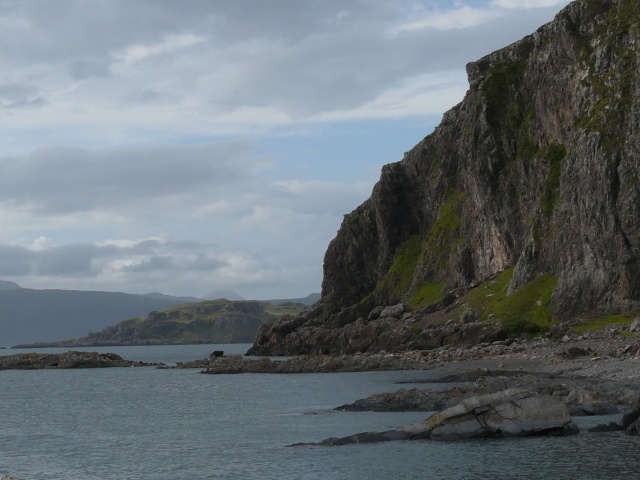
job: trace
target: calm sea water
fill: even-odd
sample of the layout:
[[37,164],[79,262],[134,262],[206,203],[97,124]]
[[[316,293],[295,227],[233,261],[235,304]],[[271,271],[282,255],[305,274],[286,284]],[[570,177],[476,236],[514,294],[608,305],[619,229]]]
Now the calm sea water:
[[[640,467],[640,439],[617,433],[595,434],[584,433],[571,437],[530,438],[443,443],[424,441],[333,447],[286,447],[291,443],[317,441],[330,436],[342,436],[369,430],[385,430],[426,418],[426,413],[353,413],[332,411],[334,407],[377,392],[411,388],[413,384],[399,385],[395,382],[425,380],[430,372],[388,372],[282,375],[200,375],[197,370],[160,370],[147,367],[91,370],[0,371],[0,474],[11,472],[29,479],[151,479],[485,479],[599,479],[636,478]],[[244,352],[249,346],[210,345],[171,347],[124,347],[107,349],[130,359],[171,363],[205,357],[214,349]],[[576,420],[584,427],[619,418],[602,417]]]

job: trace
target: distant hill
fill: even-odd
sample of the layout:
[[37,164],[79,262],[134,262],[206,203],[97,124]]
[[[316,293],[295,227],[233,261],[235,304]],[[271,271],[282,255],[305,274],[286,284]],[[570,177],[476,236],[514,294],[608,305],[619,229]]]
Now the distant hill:
[[211,343],[249,343],[253,341],[260,325],[274,322],[284,314],[296,314],[303,310],[305,306],[301,304],[285,303],[276,306],[268,302],[216,300],[178,305],[162,311],[153,311],[146,316],[125,320],[84,337],[53,343],[42,344],[36,346],[62,346],[66,347],[89,346],[140,345]]
[[0,291],[21,289],[22,287],[15,283],[10,281],[4,281],[0,280]]
[[187,303],[200,302],[204,299],[190,296],[176,296],[168,295],[157,292],[151,292],[153,293],[142,294],[139,296],[150,298],[168,300],[183,303]]
[[304,298],[288,299],[282,299],[264,300],[267,302],[274,304],[279,304],[291,302],[294,303],[299,303],[305,305],[311,305],[317,302],[321,297],[321,293],[313,293]]
[[91,331],[98,331],[123,319],[146,315],[153,310],[163,310],[182,302],[175,300],[159,299],[123,293],[88,291],[60,290],[33,290],[19,288],[0,290],[0,346],[13,346],[17,344],[58,341],[62,339],[79,337]]
[[232,301],[241,301],[246,299],[237,293],[231,290],[216,290],[209,293],[203,297],[203,300],[217,300],[224,299]]

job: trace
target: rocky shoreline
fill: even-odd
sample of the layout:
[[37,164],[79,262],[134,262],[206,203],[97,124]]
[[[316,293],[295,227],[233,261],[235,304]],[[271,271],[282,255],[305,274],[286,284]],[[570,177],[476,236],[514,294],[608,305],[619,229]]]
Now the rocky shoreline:
[[198,361],[180,363],[174,368],[200,368],[203,374],[274,373],[317,373],[395,370],[420,370],[441,372],[441,376],[425,375],[424,383],[439,385],[422,388],[401,388],[394,392],[378,394],[337,407],[338,410],[365,411],[436,411],[452,407],[465,398],[490,394],[509,389],[527,389],[537,394],[549,396],[565,404],[572,416],[618,414],[630,407],[640,396],[640,335],[615,327],[582,335],[569,333],[560,339],[539,337],[532,340],[510,340],[467,346],[446,346],[431,350],[391,353],[344,355],[340,356],[304,355],[283,359],[249,358],[238,355],[214,356]]

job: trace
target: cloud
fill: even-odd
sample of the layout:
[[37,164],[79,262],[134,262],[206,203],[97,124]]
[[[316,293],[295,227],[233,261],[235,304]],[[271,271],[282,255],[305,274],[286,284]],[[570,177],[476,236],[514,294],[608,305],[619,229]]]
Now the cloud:
[[[409,2],[352,0],[315,2],[276,0],[269,2],[221,2],[115,1],[96,4],[72,0],[62,0],[52,7],[50,2],[24,2],[6,5],[0,13],[5,28],[0,32],[0,45],[7,54],[0,61],[8,86],[28,85],[28,89],[5,97],[5,108],[40,106],[38,118],[0,120],[0,125],[40,146],[45,129],[54,129],[50,137],[86,144],[116,145],[189,134],[206,135],[239,134],[304,122],[362,118],[379,118],[424,115],[458,102],[461,87],[443,93],[435,89],[422,89],[423,101],[412,103],[415,88],[406,88],[421,79],[458,72],[457,84],[465,88],[464,64],[533,31],[566,1],[499,0],[473,7],[467,2],[439,2],[437,8]],[[391,110],[385,100],[391,96],[396,99]]]
[[40,96],[35,88],[29,85],[11,84],[0,85],[0,109],[5,110],[40,106],[45,103],[44,99]]
[[511,9],[522,8],[526,9],[537,8],[550,7],[558,5],[563,5],[569,2],[565,0],[494,0],[490,3],[492,7],[497,7]]
[[20,210],[42,215],[60,215],[84,211],[120,211],[126,206],[124,212],[139,203],[148,204],[153,201],[158,207],[166,203],[180,205],[181,198],[205,190],[224,189],[226,185],[240,185],[262,167],[260,159],[249,155],[251,145],[245,142],[231,141],[205,145],[167,146],[160,148],[134,148],[101,150],[97,151],[64,147],[52,147],[39,149],[27,155],[0,158],[0,202]]
[[504,16],[501,12],[497,11],[470,7],[462,4],[462,6],[443,12],[437,10],[424,12],[417,18],[397,26],[393,30],[395,34],[425,29],[444,30],[459,29],[463,29],[480,25],[490,20]]

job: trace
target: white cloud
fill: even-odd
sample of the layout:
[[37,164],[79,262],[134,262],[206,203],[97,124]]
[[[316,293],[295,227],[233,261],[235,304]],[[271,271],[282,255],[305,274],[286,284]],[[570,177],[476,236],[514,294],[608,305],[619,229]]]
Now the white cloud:
[[515,9],[524,8],[524,9],[548,7],[567,4],[569,2],[566,0],[492,0],[490,6],[495,7],[510,9]]
[[35,251],[40,251],[45,250],[52,247],[53,245],[52,241],[48,238],[44,236],[41,236],[34,240],[35,241],[31,244],[30,248]]
[[115,53],[116,64],[113,66],[117,69],[119,64],[123,64],[123,66],[129,66],[140,62],[148,58],[173,53],[181,49],[197,44],[202,43],[206,41],[206,37],[192,34],[185,34],[181,35],[170,35],[160,43],[149,45],[136,45],[128,47],[121,53]]
[[503,17],[502,13],[498,11],[479,8],[475,8],[464,5],[447,11],[429,11],[421,13],[420,17],[401,24],[393,28],[392,32],[396,34],[417,30],[428,29],[442,30],[461,29],[472,27],[479,25],[496,18]]

